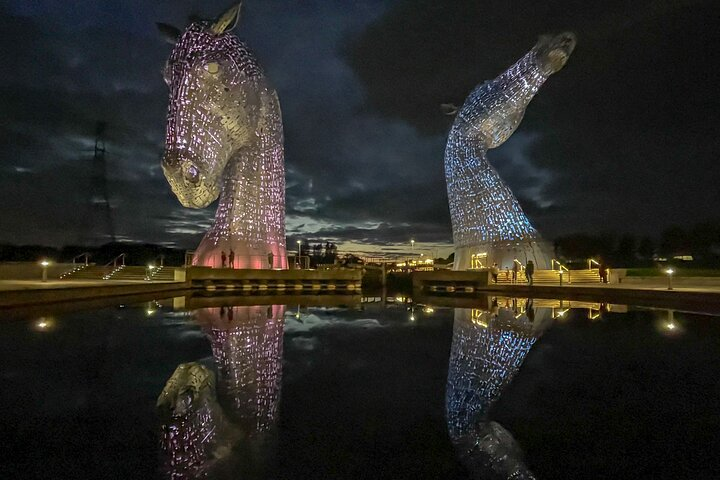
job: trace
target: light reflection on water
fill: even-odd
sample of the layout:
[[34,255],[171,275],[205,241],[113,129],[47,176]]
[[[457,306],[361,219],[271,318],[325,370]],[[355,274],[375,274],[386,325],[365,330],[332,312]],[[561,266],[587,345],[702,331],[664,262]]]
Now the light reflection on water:
[[[231,298],[152,301],[133,307],[80,314],[36,317],[24,322],[25,333],[6,325],[2,340],[20,345],[17,362],[4,349],[2,375],[8,385],[1,397],[10,412],[10,424],[31,437],[2,432],[20,444],[33,437],[48,401],[53,399],[53,415],[76,418],[102,418],[98,430],[61,422],[51,429],[58,438],[90,432],[93,443],[103,443],[102,431],[111,431],[112,445],[139,430],[153,431],[161,446],[159,465],[156,446],[139,442],[145,457],[138,471],[153,472],[161,478],[309,478],[316,471],[316,478],[418,478],[420,472],[432,478],[559,478],[547,475],[557,469],[557,449],[544,444],[543,430],[555,413],[544,403],[557,396],[555,375],[566,375],[559,384],[570,389],[566,408],[599,394],[556,359],[565,359],[575,369],[593,355],[619,363],[596,368],[647,372],[649,377],[664,378],[665,370],[652,370],[655,364],[669,370],[689,350],[704,347],[702,360],[683,359],[698,370],[710,359],[718,360],[718,351],[707,348],[707,341],[718,341],[718,329],[707,329],[707,319],[667,310],[632,310],[617,305],[520,298],[486,297],[455,308],[405,298],[343,298],[334,305],[326,298],[287,304],[253,305],[253,298]],[[704,404],[689,393],[717,370],[717,362],[688,380],[692,385],[679,395],[697,411]],[[28,478],[28,459],[21,456],[0,466],[1,478]],[[609,389],[630,405],[653,398],[645,392],[628,391],[628,377]],[[35,439],[50,454],[45,467],[56,476],[65,455]],[[75,439],[75,450],[102,456],[109,454],[106,447]],[[699,412],[710,429],[718,420],[709,420],[718,401],[712,400]],[[43,401],[12,396],[28,394],[43,385]],[[81,368],[67,357],[71,351],[93,364]],[[698,463],[677,468],[703,473],[706,467]],[[636,342],[648,357],[638,356],[626,336]],[[63,385],[42,381],[62,373]],[[31,424],[18,409],[22,403],[34,420]],[[34,361],[42,353],[57,363],[46,363]],[[138,424],[123,425],[128,417],[145,419]],[[664,415],[667,408],[652,404],[648,408]],[[570,438],[578,433],[566,426],[561,434]],[[642,388],[653,388],[654,380],[641,380]],[[62,402],[71,394],[83,401]],[[683,376],[671,372],[670,377],[680,383]],[[673,383],[660,386],[666,396]],[[703,440],[712,434],[694,431]],[[13,477],[23,466],[27,475]],[[155,420],[148,422],[150,410],[155,411]],[[574,349],[580,339],[584,350]],[[612,381],[612,372],[601,377]]]

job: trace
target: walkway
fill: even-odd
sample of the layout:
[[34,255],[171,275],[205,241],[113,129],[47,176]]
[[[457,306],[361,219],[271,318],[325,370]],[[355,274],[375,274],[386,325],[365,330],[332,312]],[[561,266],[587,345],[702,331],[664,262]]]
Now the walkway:
[[0,280],[0,308],[7,308],[81,300],[102,299],[127,296],[181,291],[188,288],[186,282],[138,281],[125,281],[81,280],[77,281],[65,280],[50,280],[46,282],[29,280]]

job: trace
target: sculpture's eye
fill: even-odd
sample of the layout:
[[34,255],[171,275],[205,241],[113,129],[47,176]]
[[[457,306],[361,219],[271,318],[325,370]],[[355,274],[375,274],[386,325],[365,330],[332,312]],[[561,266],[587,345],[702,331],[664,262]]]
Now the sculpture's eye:
[[196,184],[200,181],[200,175],[198,169],[193,165],[186,165],[183,173],[186,180],[191,183]]
[[204,69],[209,73],[213,75],[217,74],[219,70],[219,66],[218,63],[214,62],[210,62],[204,65]]

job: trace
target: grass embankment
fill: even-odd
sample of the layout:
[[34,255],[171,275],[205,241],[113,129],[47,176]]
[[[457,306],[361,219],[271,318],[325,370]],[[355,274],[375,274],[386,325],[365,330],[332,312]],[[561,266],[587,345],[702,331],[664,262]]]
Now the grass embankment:
[[[673,274],[674,277],[720,277],[720,269],[704,269],[682,268],[670,267],[674,269]],[[667,276],[665,272],[666,268],[631,268],[627,270],[627,277],[646,277]]]

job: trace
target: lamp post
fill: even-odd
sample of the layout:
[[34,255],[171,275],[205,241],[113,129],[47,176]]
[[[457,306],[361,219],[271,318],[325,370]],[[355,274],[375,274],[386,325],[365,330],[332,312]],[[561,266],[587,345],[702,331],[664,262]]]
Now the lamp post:
[[410,240],[411,244],[411,253],[415,254],[414,253],[414,246],[415,240],[413,239]]
[[672,284],[672,275],[674,272],[675,271],[671,268],[668,268],[665,272],[668,276],[668,290],[672,290],[673,289]]
[[39,263],[42,267],[42,282],[47,282],[47,268],[50,264],[50,262],[46,260],[44,260]]
[[300,267],[300,263],[301,245],[302,241],[301,240],[297,240],[298,249],[297,254],[297,263],[298,267]]

